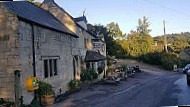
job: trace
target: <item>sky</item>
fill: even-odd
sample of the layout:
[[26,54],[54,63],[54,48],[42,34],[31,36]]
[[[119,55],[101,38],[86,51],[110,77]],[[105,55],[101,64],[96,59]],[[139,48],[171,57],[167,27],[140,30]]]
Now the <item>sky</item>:
[[[138,19],[143,17],[144,16],[148,17],[150,23],[151,35],[152,36],[156,36],[163,35],[163,20],[167,21],[166,22],[166,33],[168,34],[175,33],[179,33],[183,32],[190,31],[190,7],[189,9],[190,0],[54,0],[55,2],[69,13],[74,17],[77,17],[82,16],[84,10],[86,10],[86,15],[88,22],[88,23],[95,24],[101,24],[106,26],[108,24],[112,22],[114,22],[118,23],[123,33],[130,33],[131,30],[136,30],[138,23]],[[44,0],[34,0],[37,1],[41,2]]]

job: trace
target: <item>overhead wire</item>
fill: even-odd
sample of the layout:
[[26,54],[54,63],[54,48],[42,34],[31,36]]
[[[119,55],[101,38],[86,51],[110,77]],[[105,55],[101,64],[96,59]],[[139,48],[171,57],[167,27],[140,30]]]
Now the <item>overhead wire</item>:
[[148,0],[143,0],[145,1],[158,6],[161,7],[162,7],[176,13],[182,14],[186,16],[190,17],[190,14],[188,14],[184,12],[174,9],[173,9],[161,4]]

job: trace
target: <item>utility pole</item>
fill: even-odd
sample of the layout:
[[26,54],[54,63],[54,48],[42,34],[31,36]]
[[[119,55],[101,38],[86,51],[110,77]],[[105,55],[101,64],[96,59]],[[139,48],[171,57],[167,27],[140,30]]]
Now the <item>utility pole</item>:
[[165,47],[164,45],[164,51],[168,52],[167,45],[167,38],[166,31],[165,20],[163,21],[164,29],[164,43]]

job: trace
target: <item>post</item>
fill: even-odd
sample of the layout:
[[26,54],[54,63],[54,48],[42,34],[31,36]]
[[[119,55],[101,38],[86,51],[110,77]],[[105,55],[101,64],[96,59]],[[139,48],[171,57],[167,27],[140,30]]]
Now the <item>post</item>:
[[164,43],[165,47],[164,45],[164,51],[168,52],[167,45],[167,37],[166,33],[165,20],[163,21],[164,29]]

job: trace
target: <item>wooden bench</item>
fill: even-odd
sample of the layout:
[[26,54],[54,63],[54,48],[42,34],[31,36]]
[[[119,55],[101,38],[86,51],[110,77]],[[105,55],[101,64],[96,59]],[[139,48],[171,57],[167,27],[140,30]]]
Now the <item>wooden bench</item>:
[[119,84],[121,79],[122,78],[118,78],[114,81]]
[[115,80],[111,80],[107,78],[104,80],[104,81],[109,84],[118,85],[120,82],[121,78],[116,78]]

